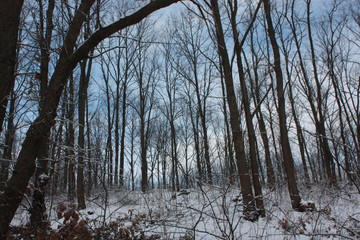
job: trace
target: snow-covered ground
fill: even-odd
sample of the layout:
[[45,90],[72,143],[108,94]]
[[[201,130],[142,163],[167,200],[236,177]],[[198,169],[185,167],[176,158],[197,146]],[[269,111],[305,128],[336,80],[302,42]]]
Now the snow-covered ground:
[[[147,193],[124,191],[114,189],[100,190],[87,199],[87,208],[78,212],[79,218],[76,222],[83,220],[87,227],[95,234],[96,230],[107,226],[107,234],[99,239],[121,239],[119,233],[127,233],[132,236],[153,236],[147,239],[360,239],[360,196],[356,189],[348,185],[343,185],[335,189],[316,185],[309,188],[301,189],[303,200],[315,203],[316,210],[312,212],[295,212],[291,208],[286,186],[272,191],[264,190],[266,216],[255,222],[250,222],[243,219],[241,200],[238,188],[227,186],[205,186],[201,188],[189,189],[181,193],[176,193],[166,190],[153,190]],[[48,199],[48,209],[50,216],[51,228],[56,229],[71,221],[72,217],[66,214],[72,207],[66,200],[65,196],[57,196]],[[11,225],[23,225],[29,220],[23,205]]]

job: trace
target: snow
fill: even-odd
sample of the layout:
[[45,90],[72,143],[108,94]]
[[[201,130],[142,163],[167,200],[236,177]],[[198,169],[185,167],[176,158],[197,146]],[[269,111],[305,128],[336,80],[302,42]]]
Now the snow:
[[[145,194],[141,193],[115,189],[99,190],[87,199],[87,208],[78,212],[81,219],[86,219],[89,228],[93,229],[98,228],[106,224],[116,223],[123,228],[129,229],[133,226],[146,235],[156,234],[161,239],[299,239],[360,239],[360,197],[358,192],[349,185],[344,185],[337,188],[330,188],[320,185],[315,185],[310,188],[301,189],[303,203],[314,203],[316,209],[312,212],[296,212],[291,209],[290,201],[285,186],[272,191],[265,190],[264,197],[266,212],[266,217],[262,218],[255,222],[250,222],[243,219],[241,201],[233,201],[239,194],[239,189],[232,186],[204,186],[200,188],[183,190],[175,195],[170,190],[152,190]],[[69,205],[64,195],[47,199],[54,202],[48,208],[52,228],[57,229],[64,221],[64,217],[58,219],[56,210],[60,204]],[[17,226],[24,225],[28,219],[27,213],[22,207],[11,224]]]

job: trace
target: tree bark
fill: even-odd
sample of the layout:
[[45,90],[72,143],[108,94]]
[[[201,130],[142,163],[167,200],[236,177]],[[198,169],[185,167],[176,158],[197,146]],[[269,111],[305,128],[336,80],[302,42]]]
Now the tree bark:
[[15,81],[16,52],[18,40],[18,34],[20,22],[20,16],[22,7],[24,0],[2,0],[0,3],[0,134],[3,129],[3,124],[5,117],[8,101],[11,92],[13,88]]

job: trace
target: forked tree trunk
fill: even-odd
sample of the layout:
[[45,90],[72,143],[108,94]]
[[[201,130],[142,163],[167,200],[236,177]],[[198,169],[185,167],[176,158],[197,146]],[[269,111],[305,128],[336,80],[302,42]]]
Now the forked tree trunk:
[[227,101],[229,106],[230,114],[230,121],[234,146],[236,161],[237,161],[239,174],[244,207],[244,214],[246,219],[253,221],[258,219],[258,213],[255,208],[255,204],[252,190],[252,186],[249,173],[249,168],[247,165],[244,152],[244,143],[241,129],[240,128],[240,115],[236,99],[233,82],[232,72],[230,64],[223,31],[220,15],[219,8],[217,0],[210,0],[211,5],[212,15],[215,23],[217,44],[223,70],[226,89],[227,95]]
[[[237,8],[237,1],[235,4],[231,6],[232,9],[230,18],[232,29],[233,36],[234,40],[234,45],[237,62],[238,72],[242,97],[243,109],[244,107],[246,124],[248,132],[248,136],[250,153],[250,163],[252,175],[252,179],[254,188],[256,208],[261,216],[265,216],[265,212],[261,187],[259,173],[259,167],[256,152],[257,152],[255,131],[254,126],[252,120],[252,116],[250,106],[250,101],[248,95],[248,91],[245,79],[241,54],[242,48],[241,44],[239,40],[239,34],[237,28],[236,20]],[[259,4],[254,16],[252,16],[255,20],[256,14],[260,7],[260,4]],[[246,37],[247,33],[244,34],[243,41],[244,41]],[[250,24],[252,25],[253,21]]]

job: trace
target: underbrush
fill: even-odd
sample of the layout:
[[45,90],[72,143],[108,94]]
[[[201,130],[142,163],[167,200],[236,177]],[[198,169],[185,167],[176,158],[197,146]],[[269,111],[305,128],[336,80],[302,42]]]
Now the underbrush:
[[[255,222],[249,222],[244,219],[242,201],[238,188],[231,186],[205,186],[176,193],[166,190],[154,190],[147,193],[114,190],[109,190],[105,193],[99,192],[87,201],[88,209],[78,211],[75,205],[70,203],[56,202],[53,207],[48,209],[49,218],[47,227],[37,232],[18,220],[11,229],[8,239],[142,239],[146,240],[159,239],[286,239],[360,239],[360,196],[351,186],[345,185],[335,189],[319,185],[308,188],[303,188],[301,192],[304,200],[313,207],[313,211],[301,212],[292,211],[285,186],[279,186],[276,190],[264,190],[264,199],[266,211],[266,216]],[[25,219],[26,211],[19,211],[17,217]]]

